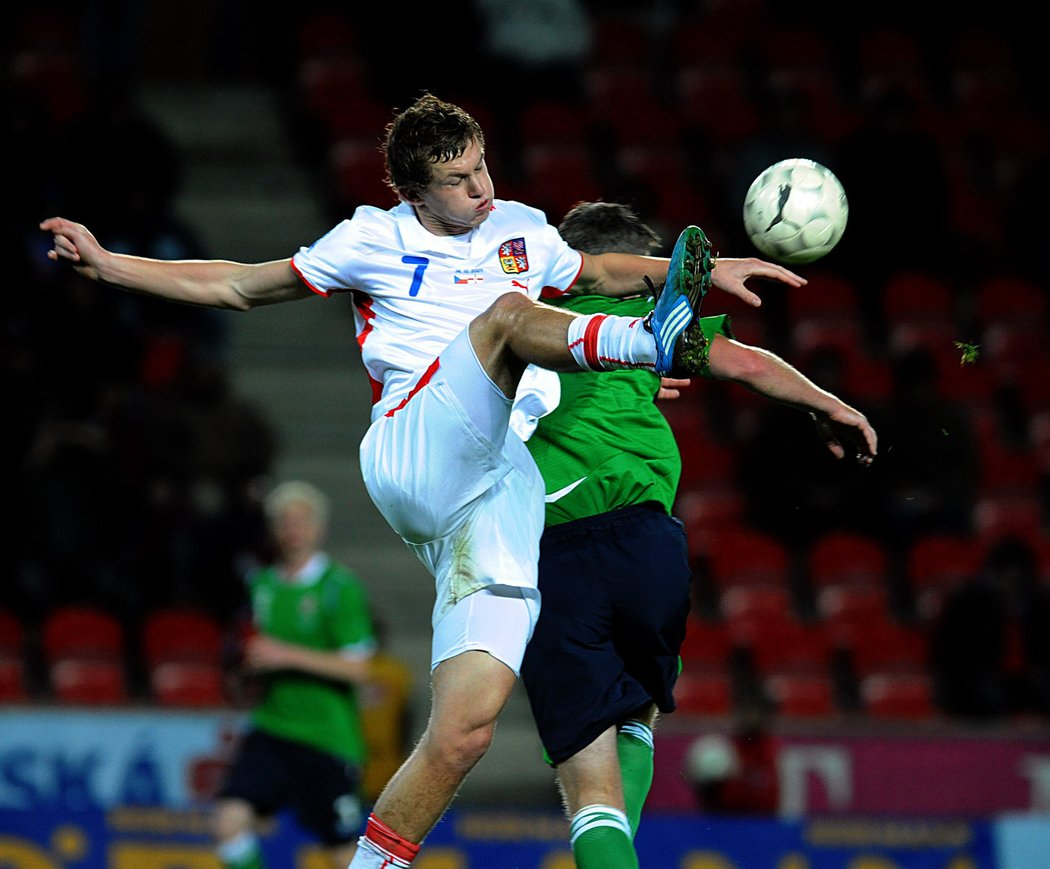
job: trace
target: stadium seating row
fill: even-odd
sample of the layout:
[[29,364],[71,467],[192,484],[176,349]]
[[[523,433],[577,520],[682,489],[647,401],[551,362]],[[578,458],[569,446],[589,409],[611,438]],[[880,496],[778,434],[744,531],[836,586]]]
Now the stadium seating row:
[[194,609],[166,608],[149,613],[134,648],[128,648],[130,639],[122,623],[106,610],[92,606],[67,604],[57,607],[43,621],[38,642],[47,685],[42,698],[30,688],[30,650],[25,629],[13,614],[0,611],[0,701],[9,702],[49,699],[62,703],[91,705],[128,703],[131,699],[127,662],[130,654],[140,661],[147,671],[151,701],[163,706],[190,707],[222,706],[230,702],[222,662],[225,630],[214,617]]
[[883,613],[868,613],[863,619],[848,623],[804,622],[784,615],[783,610],[744,614],[736,613],[723,622],[691,618],[682,651],[683,670],[675,691],[680,714],[725,715],[753,702],[768,702],[779,716],[790,718],[829,718],[852,715],[932,721],[940,715],[936,702],[934,678],[929,668],[927,636],[923,627],[898,621]]

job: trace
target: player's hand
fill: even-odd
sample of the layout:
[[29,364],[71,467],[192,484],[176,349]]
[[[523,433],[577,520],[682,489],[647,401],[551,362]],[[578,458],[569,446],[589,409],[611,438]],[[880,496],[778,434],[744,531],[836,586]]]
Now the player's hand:
[[294,667],[297,660],[296,653],[296,647],[263,634],[256,634],[248,639],[245,646],[244,662],[247,669],[255,672],[284,669]]
[[681,390],[689,386],[692,380],[688,379],[682,379],[662,377],[659,389],[656,394],[656,399],[661,400],[678,399],[681,394]]
[[52,261],[69,263],[80,275],[96,281],[99,276],[97,264],[106,253],[92,234],[84,225],[59,217],[53,217],[43,221],[38,225],[42,231],[51,233],[53,237],[53,248],[46,254]]
[[718,257],[711,273],[712,285],[717,288],[741,299],[746,303],[756,307],[761,305],[761,298],[746,286],[746,281],[752,278],[758,278],[778,281],[792,287],[800,287],[808,283],[805,279],[782,266],[752,257],[744,258],[730,258]]
[[818,434],[835,457],[841,460],[851,453],[858,464],[869,466],[877,454],[877,434],[864,415],[849,406],[844,405],[829,415],[811,414],[816,426]]

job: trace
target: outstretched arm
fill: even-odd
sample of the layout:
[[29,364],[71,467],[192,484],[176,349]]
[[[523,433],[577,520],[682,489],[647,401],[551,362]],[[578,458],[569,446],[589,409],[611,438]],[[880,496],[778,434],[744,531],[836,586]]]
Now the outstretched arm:
[[[573,291],[618,297],[628,296],[648,292],[645,276],[658,285],[665,283],[670,259],[619,253],[607,253],[594,255],[584,254],[583,267]],[[805,279],[779,265],[755,258],[723,258],[719,257],[711,273],[712,286],[739,298],[751,306],[761,306],[761,298],[747,286],[747,281],[752,278],[778,281],[790,287],[799,287],[808,283]]]
[[256,672],[265,672],[291,669],[330,679],[354,683],[361,683],[368,680],[370,673],[370,655],[347,656],[337,651],[320,650],[281,641],[260,633],[250,639],[245,648],[245,666]]
[[113,253],[103,248],[85,226],[59,217],[54,217],[41,222],[40,229],[53,235],[53,249],[47,254],[52,261],[68,263],[82,276],[130,291],[154,296],[181,303],[235,310],[247,310],[254,307],[308,297],[313,294],[292,268],[290,259],[257,264],[245,264],[219,260],[196,260],[166,261]]
[[814,383],[780,357],[764,349],[745,345],[720,335],[711,343],[709,359],[711,375],[717,379],[734,381],[765,397],[809,412],[817,425],[818,434],[836,457],[842,459],[849,450],[860,464],[870,464],[877,453],[877,434],[864,415]]

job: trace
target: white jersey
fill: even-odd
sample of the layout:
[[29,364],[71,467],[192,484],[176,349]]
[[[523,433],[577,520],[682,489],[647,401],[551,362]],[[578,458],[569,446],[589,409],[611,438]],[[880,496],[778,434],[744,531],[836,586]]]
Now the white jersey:
[[568,246],[541,211],[514,201],[495,200],[489,218],[464,236],[436,236],[421,226],[411,206],[404,202],[388,210],[363,205],[309,248],[303,248],[292,257],[295,269],[311,289],[323,295],[344,291],[353,291],[356,331],[364,365],[373,386],[373,419],[403,401],[423,373],[457,334],[504,293],[520,292],[533,299],[567,292],[582,270],[582,255]]

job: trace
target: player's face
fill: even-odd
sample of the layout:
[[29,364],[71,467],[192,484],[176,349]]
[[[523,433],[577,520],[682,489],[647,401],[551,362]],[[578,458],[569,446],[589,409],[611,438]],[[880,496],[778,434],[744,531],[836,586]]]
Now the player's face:
[[306,503],[294,501],[288,504],[281,513],[274,518],[273,533],[277,547],[284,557],[294,560],[298,556],[311,553],[320,543],[322,528],[312,507]]
[[434,164],[431,182],[418,199],[411,202],[424,226],[433,233],[440,235],[457,235],[465,233],[484,222],[489,217],[494,193],[493,184],[484,159],[484,153],[476,141],[472,141],[460,157]]

